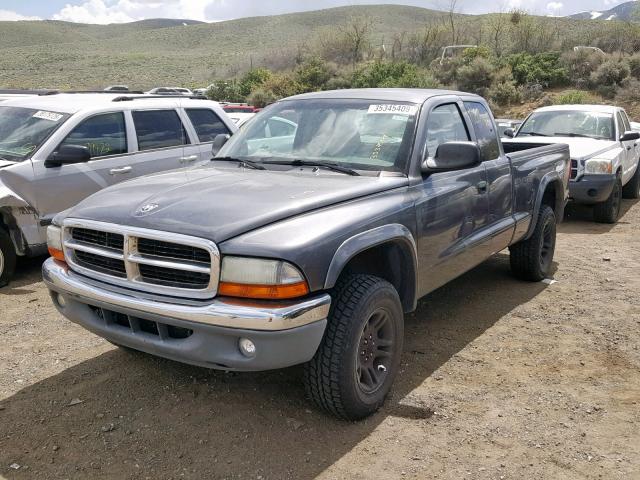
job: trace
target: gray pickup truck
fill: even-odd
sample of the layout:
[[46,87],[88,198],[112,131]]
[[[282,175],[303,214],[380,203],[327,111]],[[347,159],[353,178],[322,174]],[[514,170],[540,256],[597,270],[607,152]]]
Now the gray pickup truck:
[[549,272],[554,254],[556,225],[563,215],[570,171],[568,146],[562,144],[541,146],[515,141],[504,150],[487,103],[478,96],[453,91],[398,89],[370,89],[313,93],[281,100],[263,111],[229,140],[221,135],[213,142],[214,157],[210,165],[178,173],[160,174],[106,189],[56,217],[47,234],[52,257],[44,264],[43,275],[56,307],[65,317],[116,344],[190,364],[227,370],[256,371],[303,364],[307,393],[322,408],[345,419],[360,419],[378,410],[398,373],[403,342],[403,314],[415,310],[418,299],[508,247],[514,274],[521,279],[540,282]]

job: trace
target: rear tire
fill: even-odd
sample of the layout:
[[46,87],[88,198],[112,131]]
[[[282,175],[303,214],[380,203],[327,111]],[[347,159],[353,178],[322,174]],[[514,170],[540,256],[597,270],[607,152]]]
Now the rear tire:
[[4,229],[0,227],[0,287],[7,285],[11,279],[15,270],[16,262],[16,255],[13,244],[8,233]]
[[623,198],[628,199],[635,199],[640,198],[640,160],[633,177],[623,188],[622,193]]
[[620,212],[622,193],[622,184],[620,176],[618,175],[612,191],[609,197],[606,201],[599,203],[594,206],[594,220],[599,223],[615,224],[617,222]]
[[398,293],[390,283],[378,277],[358,274],[346,276],[339,281],[332,294],[333,301],[325,334],[321,344],[313,359],[305,365],[304,381],[307,394],[320,408],[342,419],[355,420],[364,418],[376,412],[383,403],[399,370],[404,335],[403,312]]
[[532,236],[528,239],[520,242],[510,247],[510,262],[512,271],[515,276],[523,280],[537,282],[546,278],[551,267],[555,250],[556,238],[556,218],[553,209],[547,205],[542,205],[539,212],[536,225]]

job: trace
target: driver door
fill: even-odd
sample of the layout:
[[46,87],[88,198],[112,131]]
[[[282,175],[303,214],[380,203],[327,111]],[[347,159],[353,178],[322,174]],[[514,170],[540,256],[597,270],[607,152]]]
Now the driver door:
[[[489,206],[487,191],[487,175],[484,163],[474,167],[457,171],[433,173],[424,178],[416,205],[418,244],[418,259],[421,296],[427,294],[483,261],[486,257],[478,255],[478,234],[488,224]],[[435,155],[438,146],[444,143],[454,141],[468,141],[472,139],[465,112],[459,101],[454,100],[436,106],[430,111],[427,123],[426,157]]]

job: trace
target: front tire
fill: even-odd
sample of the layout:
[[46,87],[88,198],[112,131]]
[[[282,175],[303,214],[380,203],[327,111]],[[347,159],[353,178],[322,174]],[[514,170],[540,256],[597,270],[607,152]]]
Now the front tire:
[[594,220],[599,223],[615,224],[617,221],[620,213],[622,193],[622,182],[620,176],[617,176],[612,192],[606,201],[599,203],[594,206]]
[[16,254],[12,242],[8,233],[4,229],[0,227],[0,287],[7,285],[11,279],[15,270],[16,260]]
[[622,193],[623,198],[628,199],[635,199],[640,198],[640,160],[633,177],[623,188]]
[[542,205],[539,212],[536,225],[532,236],[528,239],[520,242],[510,247],[510,262],[512,271],[515,276],[523,280],[537,282],[546,278],[551,267],[555,250],[556,240],[556,230],[557,224],[555,214],[552,208],[547,205]]
[[313,359],[305,365],[304,378],[307,395],[322,409],[342,419],[355,420],[364,418],[376,412],[383,403],[399,370],[404,335],[403,312],[398,291],[388,282],[374,275],[346,275],[340,280],[334,289],[332,306],[323,340]]

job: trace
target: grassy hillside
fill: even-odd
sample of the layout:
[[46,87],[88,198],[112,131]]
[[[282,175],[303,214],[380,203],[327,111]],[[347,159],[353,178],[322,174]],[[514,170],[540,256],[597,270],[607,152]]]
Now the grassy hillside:
[[310,44],[353,16],[368,15],[372,22],[372,37],[376,39],[391,38],[400,28],[405,31],[417,31],[425,24],[442,18],[443,13],[419,8],[396,6],[341,7],[339,8],[304,13],[252,18],[216,23],[157,27],[152,21],[120,25],[89,25],[50,21],[42,22],[0,22],[0,87],[94,88],[113,83],[127,83],[140,89],[161,84],[206,84],[217,74],[223,74],[236,69],[247,69],[251,64],[260,65],[273,56],[288,55],[300,47]]
[[[278,62],[289,65],[298,52],[311,50],[324,39],[334,37],[336,26],[343,25],[353,17],[367,16],[371,23],[370,38],[372,46],[389,45],[402,33],[405,41],[411,35],[429,28],[440,28],[438,40],[432,40],[433,52],[452,41],[445,27],[446,13],[414,7],[379,5],[345,7],[309,12],[266,17],[249,18],[210,24],[177,20],[155,20],[115,25],[88,25],[54,21],[32,22],[0,22],[0,88],[100,88],[108,84],[125,83],[134,88],[145,88],[161,85],[206,85],[213,79],[248,70],[251,65],[278,68]],[[537,47],[527,44],[528,49],[570,48],[577,44],[588,44],[601,36],[602,29],[611,30],[613,22],[604,22],[538,17],[529,27],[541,45]],[[456,43],[491,43],[496,15],[456,16]],[[510,28],[508,16],[504,16],[505,29],[522,33],[524,27]],[[500,42],[507,48],[516,44],[505,36]],[[523,34],[519,41],[528,41]]]

